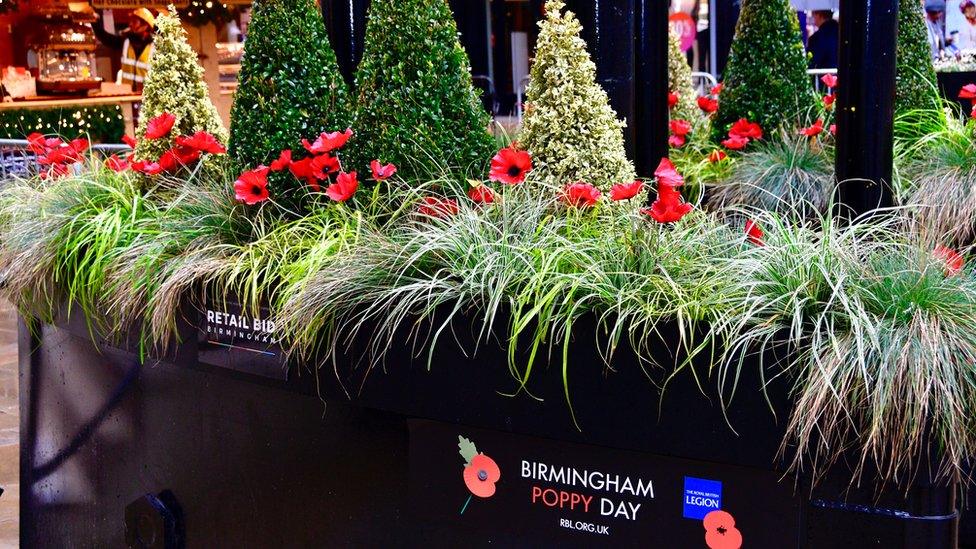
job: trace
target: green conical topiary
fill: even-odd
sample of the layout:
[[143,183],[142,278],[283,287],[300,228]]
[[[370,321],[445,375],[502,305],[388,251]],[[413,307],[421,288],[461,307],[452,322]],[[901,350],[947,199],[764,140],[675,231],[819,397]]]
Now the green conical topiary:
[[363,58],[356,77],[358,91],[357,136],[352,148],[357,159],[356,169],[364,170],[371,159],[398,164],[400,176],[409,179],[437,176],[445,169],[462,177],[483,177],[495,148],[494,139],[489,132],[490,118],[484,109],[472,84],[469,60],[458,40],[456,24],[446,0],[374,0],[370,8]]
[[694,87],[691,68],[687,62],[685,54],[681,50],[680,39],[675,33],[669,32],[669,90],[678,95],[678,103],[671,110],[671,119],[681,119],[691,122],[694,118],[699,117],[701,112],[697,105],[697,93]]
[[896,114],[903,113],[918,109],[939,109],[941,104],[940,96],[936,82],[936,77],[921,3],[916,0],[903,0],[899,5],[898,35],[897,40],[896,97],[895,108]]
[[[231,137],[229,152],[240,172],[262,164],[267,165],[279,156],[281,150],[292,149],[296,161],[308,155],[301,145],[302,138],[313,142],[322,132],[342,131],[351,126],[352,116],[348,89],[339,71],[336,56],[330,44],[321,14],[311,0],[256,0],[239,75],[239,84],[231,114]],[[269,186],[276,201],[297,209],[307,196],[307,186],[285,171],[269,175]]]
[[535,167],[532,175],[557,185],[583,180],[604,189],[615,183],[631,181],[635,178],[634,167],[626,157],[622,129],[624,125],[610,106],[608,96],[596,81],[596,67],[587,53],[585,42],[580,37],[581,25],[572,12],[563,13],[564,1],[550,0],[546,4],[546,18],[541,22],[536,54],[526,95],[527,107],[518,143],[532,154]]
[[[185,31],[171,6],[170,12],[158,17],[149,69],[144,83],[142,107],[136,137],[139,141],[135,151],[135,157],[140,160],[155,161],[164,153],[172,148],[177,136],[194,134],[198,131],[206,131],[223,143],[227,143],[227,133],[221,122],[219,114],[209,97],[208,89],[203,79],[203,68],[197,63],[197,54],[187,42]],[[164,112],[175,115],[176,121],[168,137],[150,140],[143,139],[150,120]]]
[[719,109],[713,126],[717,137],[724,137],[731,124],[742,117],[759,124],[768,135],[783,124],[790,127],[815,104],[812,84],[807,74],[807,59],[801,39],[797,17],[788,0],[743,0],[730,55],[724,77],[724,84]]

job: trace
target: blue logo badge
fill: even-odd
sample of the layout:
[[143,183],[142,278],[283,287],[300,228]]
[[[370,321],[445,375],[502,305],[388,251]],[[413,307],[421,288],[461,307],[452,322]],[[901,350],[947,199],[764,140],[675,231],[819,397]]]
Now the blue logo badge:
[[683,518],[702,520],[709,512],[721,509],[722,487],[722,482],[685,476],[684,481],[683,512]]

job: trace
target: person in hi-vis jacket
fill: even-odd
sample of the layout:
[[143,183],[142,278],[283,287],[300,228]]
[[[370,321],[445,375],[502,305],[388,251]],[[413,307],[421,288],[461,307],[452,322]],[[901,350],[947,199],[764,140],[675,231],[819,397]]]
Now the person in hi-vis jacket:
[[110,48],[121,51],[121,68],[117,82],[131,85],[134,92],[140,92],[149,66],[149,59],[152,52],[153,35],[155,24],[155,17],[147,8],[140,8],[133,11],[130,16],[127,28],[117,35],[105,31],[101,17],[93,26],[93,30],[100,41]]

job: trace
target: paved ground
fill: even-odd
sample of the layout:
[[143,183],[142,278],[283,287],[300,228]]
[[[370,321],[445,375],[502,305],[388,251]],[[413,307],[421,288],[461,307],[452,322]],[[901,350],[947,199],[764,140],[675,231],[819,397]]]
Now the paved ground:
[[12,307],[5,302],[0,302],[0,486],[5,490],[0,499],[0,547],[18,547],[19,521],[18,505],[19,493],[19,427],[17,337],[16,314]]

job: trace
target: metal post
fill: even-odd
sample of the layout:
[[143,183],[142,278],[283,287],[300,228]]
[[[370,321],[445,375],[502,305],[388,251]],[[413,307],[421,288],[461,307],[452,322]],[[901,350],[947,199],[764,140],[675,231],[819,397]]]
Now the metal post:
[[365,37],[366,18],[370,0],[323,0],[321,4],[333,48],[336,53],[340,70],[347,82],[352,83],[356,69],[362,56]]
[[893,139],[897,33],[898,21],[898,0],[840,0],[840,44],[838,72],[836,174],[839,182],[838,201],[842,213],[854,217],[877,208],[892,205]]
[[668,60],[669,7],[667,2],[660,0],[637,0],[636,31],[635,35],[636,63],[635,89],[636,93],[636,169],[639,176],[650,177],[661,159],[668,155],[668,135],[669,111],[667,98],[669,77]]

